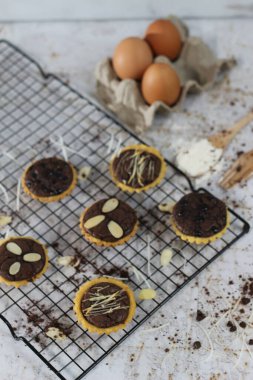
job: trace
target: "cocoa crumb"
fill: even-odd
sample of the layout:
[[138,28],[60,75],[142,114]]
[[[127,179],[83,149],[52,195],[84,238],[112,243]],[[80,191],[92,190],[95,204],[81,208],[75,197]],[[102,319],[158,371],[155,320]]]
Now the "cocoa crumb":
[[195,341],[193,344],[193,349],[195,350],[200,348],[201,346],[201,345],[200,341]]
[[231,321],[228,321],[227,326],[228,328],[229,326],[229,330],[230,332],[234,332],[238,329],[237,328]]
[[242,320],[239,324],[240,327],[244,329],[246,328],[246,323],[243,321]]
[[57,249],[59,247],[59,243],[57,242],[53,242],[51,245],[52,248]]
[[246,305],[250,302],[250,299],[247,297],[243,297],[241,300],[241,304]]
[[202,311],[198,309],[197,311],[196,318],[197,321],[201,321],[206,318],[206,316]]

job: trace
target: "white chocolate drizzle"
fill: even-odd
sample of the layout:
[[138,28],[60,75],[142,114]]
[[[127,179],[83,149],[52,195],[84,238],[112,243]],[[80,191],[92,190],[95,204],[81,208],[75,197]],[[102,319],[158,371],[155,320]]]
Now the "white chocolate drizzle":
[[105,287],[96,287],[94,293],[90,293],[90,297],[83,301],[85,302],[92,302],[91,306],[86,308],[82,309],[84,316],[92,316],[108,314],[113,312],[116,310],[129,309],[129,306],[120,304],[120,301],[125,298],[125,295],[122,296],[122,293],[125,292],[123,289],[115,291],[114,293],[106,295],[102,295],[101,291],[109,287],[109,285]]
[[16,211],[18,212],[20,209],[20,201],[21,185],[21,181],[19,178],[17,185],[16,201]]
[[147,268],[148,276],[151,277],[151,266],[150,262],[151,256],[150,238],[150,236],[148,233],[147,238]]
[[9,203],[9,196],[4,186],[0,183],[0,188],[2,191],[4,195],[6,204],[7,206]]
[[126,157],[126,161],[130,161],[129,168],[130,172],[130,176],[127,182],[129,184],[131,184],[134,180],[135,179],[137,181],[138,185],[143,187],[144,186],[143,179],[143,175],[146,168],[147,168],[147,179],[150,181],[154,181],[155,177],[155,166],[154,161],[150,159],[152,157],[149,155],[143,155],[143,153],[146,154],[146,152],[140,151],[134,151],[136,152],[131,155],[132,156]]

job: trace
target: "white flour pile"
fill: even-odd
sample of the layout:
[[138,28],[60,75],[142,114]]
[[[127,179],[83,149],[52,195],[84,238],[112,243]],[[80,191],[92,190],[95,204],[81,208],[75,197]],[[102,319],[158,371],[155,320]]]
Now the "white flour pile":
[[224,149],[219,149],[214,147],[207,139],[202,139],[192,143],[188,146],[181,149],[177,155],[176,159],[176,163],[179,169],[189,176],[195,178],[197,178],[212,172],[214,168],[220,160]]

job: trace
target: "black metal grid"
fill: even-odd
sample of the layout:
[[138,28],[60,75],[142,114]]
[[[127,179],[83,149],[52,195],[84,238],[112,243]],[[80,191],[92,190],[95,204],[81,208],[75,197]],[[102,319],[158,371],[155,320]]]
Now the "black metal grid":
[[[38,64],[23,52],[7,41],[1,40],[0,45],[0,134],[1,142],[0,165],[0,182],[8,192],[9,204],[0,195],[0,207],[2,211],[11,212],[14,218],[11,229],[11,235],[31,235],[48,245],[51,266],[44,276],[37,281],[19,289],[15,289],[2,285],[0,291],[0,317],[8,326],[14,338],[22,341],[53,370],[61,380],[79,380],[86,374],[145,321],[158,309],[245,233],[249,230],[249,224],[230,209],[231,225],[223,238],[213,243],[201,247],[180,241],[171,230],[167,215],[161,215],[156,207],[158,203],[178,200],[192,188],[190,181],[169,162],[166,178],[160,185],[146,194],[128,195],[117,189],[111,181],[108,171],[108,165],[111,155],[107,149],[113,133],[116,145],[120,140],[123,146],[140,142],[138,138],[97,106],[52,74],[45,74]],[[58,266],[55,259],[60,255],[74,255],[78,249],[86,259],[85,270],[92,274],[98,268],[135,266],[146,277],[153,288],[157,290],[158,297],[154,300],[138,303],[136,315],[131,324],[125,329],[109,336],[90,334],[77,325],[72,309],[72,301],[78,287],[72,276],[74,269]],[[20,211],[15,211],[17,184],[23,169],[31,160],[61,153],[61,150],[47,140],[53,135],[60,135],[64,140],[65,145],[77,153],[68,151],[69,160],[78,168],[87,165],[92,167],[92,174],[85,183],[77,186],[72,195],[60,202],[44,205],[21,194]],[[82,238],[78,225],[79,216],[84,207],[101,197],[115,195],[126,201],[135,208],[140,218],[144,222],[137,236],[123,246],[109,249],[92,246]],[[71,332],[65,341],[54,341],[44,335],[45,324],[53,320],[57,320],[71,327]],[[39,326],[33,328],[32,334],[27,335],[21,325],[16,332],[13,328],[16,314],[25,319],[28,311],[35,311],[41,315],[43,320]],[[167,268],[160,268],[160,253],[163,248],[169,246],[174,252],[173,259]],[[147,238],[149,234],[151,249],[151,276],[147,276]],[[139,282],[132,275],[129,284],[135,291],[145,286],[143,281]],[[56,240],[59,244],[57,248],[53,244]]]

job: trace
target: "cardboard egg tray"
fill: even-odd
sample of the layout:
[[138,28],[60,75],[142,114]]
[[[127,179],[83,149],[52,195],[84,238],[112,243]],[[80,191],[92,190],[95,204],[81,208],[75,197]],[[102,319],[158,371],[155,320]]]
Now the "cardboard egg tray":
[[213,52],[201,38],[190,36],[188,28],[183,21],[173,16],[168,18],[176,25],[180,33],[183,43],[183,47],[180,56],[176,61],[172,62],[165,56],[159,56],[155,57],[154,62],[162,62],[172,66],[178,72],[182,87],[182,91],[179,99],[176,105],[172,107],[167,106],[164,102],[157,101],[150,106],[146,103],[141,93],[139,82],[131,79],[120,80],[114,72],[110,58],[106,58],[97,65],[95,72],[97,92],[98,97],[109,110],[116,114],[119,119],[137,131],[140,132],[151,126],[156,113],[162,109],[172,112],[180,109],[184,103],[185,97],[192,93],[200,92],[209,88],[213,85],[220,73],[231,68],[235,63],[234,58],[226,59],[218,59]]

